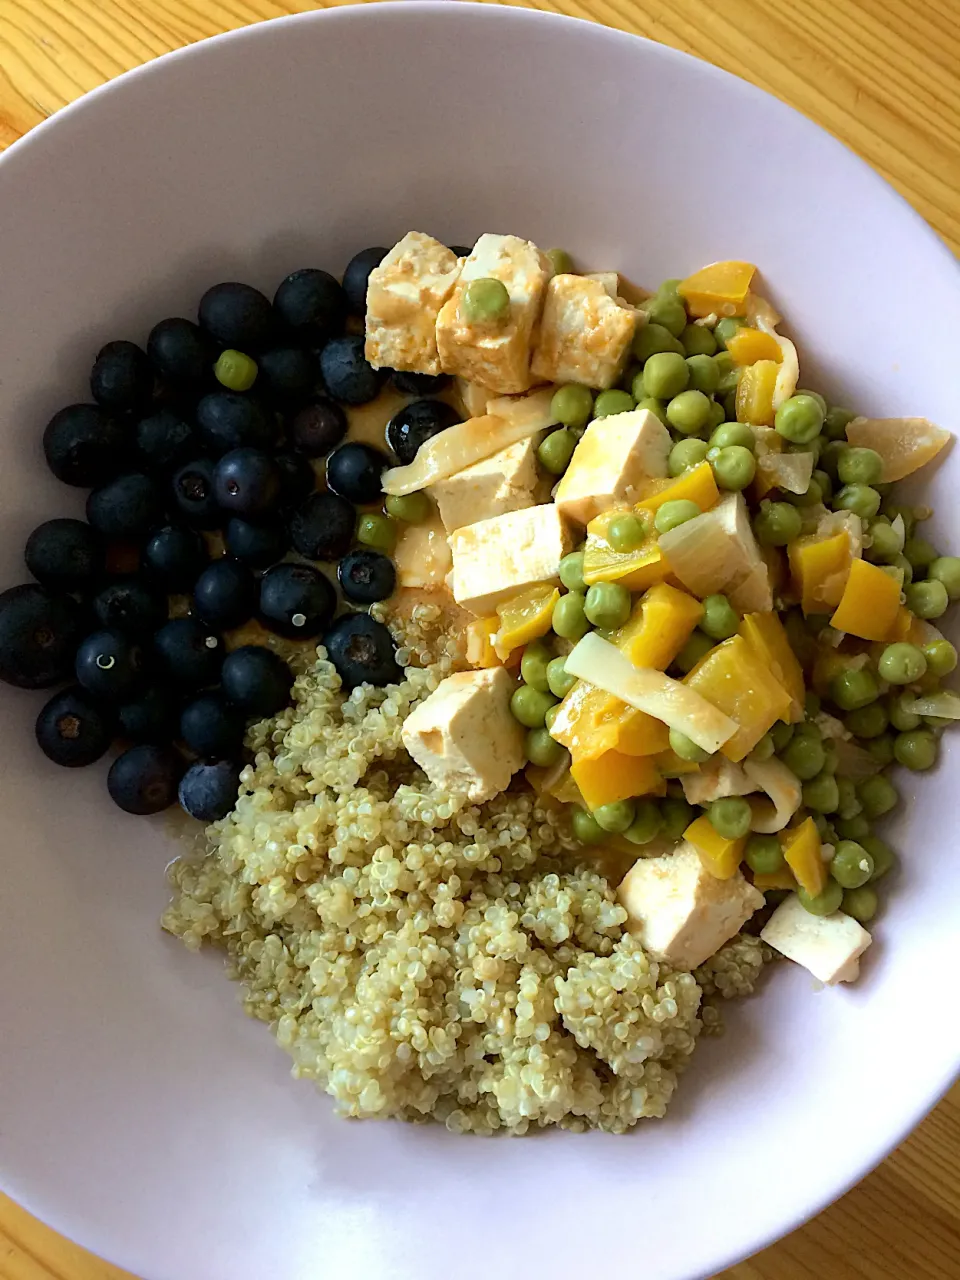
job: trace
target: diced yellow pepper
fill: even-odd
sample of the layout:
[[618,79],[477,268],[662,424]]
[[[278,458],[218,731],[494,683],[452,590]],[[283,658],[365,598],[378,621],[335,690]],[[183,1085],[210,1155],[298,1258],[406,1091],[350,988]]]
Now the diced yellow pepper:
[[734,260],[711,263],[680,282],[679,293],[691,315],[700,318],[713,314],[720,316],[733,316],[741,313],[756,268],[753,264]]
[[781,840],[785,859],[800,885],[809,895],[816,896],[822,892],[827,882],[827,869],[821,855],[821,840],[813,819],[809,817],[797,827],[788,829],[782,833]]
[[669,729],[663,722],[623,703],[624,711],[619,717],[616,747],[621,753],[632,756],[653,756],[668,750],[669,740]]
[[654,755],[668,747],[669,730],[663,723],[582,680],[563,699],[551,732],[555,740],[567,747],[576,762],[590,760],[615,750],[630,756]]
[[769,873],[754,873],[753,878],[754,887],[763,892],[770,890],[795,890],[798,882],[788,868],[782,868],[777,871]]
[[499,617],[475,618],[466,626],[466,660],[473,668],[490,668],[503,664],[496,652],[493,643],[493,637],[499,628],[500,622]]
[[738,724],[738,730],[721,748],[724,755],[735,763],[744,758],[778,719],[785,718],[791,711],[791,697],[766,666],[759,661],[756,652],[740,634],[713,647],[683,681]]
[[571,804],[584,805],[584,799],[572,776],[572,773],[568,770],[562,776],[558,783],[548,788],[548,794],[552,795],[554,799],[563,804]]
[[779,344],[773,336],[759,329],[743,326],[727,339],[726,347],[736,364],[742,367],[751,365],[760,360],[771,360],[778,364],[782,362],[782,352]]
[[703,605],[689,594],[666,583],[660,583],[650,588],[634,606],[630,619],[613,635],[612,640],[631,660],[635,666],[665,670],[686,643],[703,614]]
[[558,589],[548,584],[536,584],[497,606],[496,610],[499,621],[499,627],[493,639],[494,648],[501,660],[506,660],[513,651],[546,634],[551,628],[553,610],[560,594]]
[[814,535],[799,538],[788,547],[788,556],[794,585],[801,599],[804,614],[832,612],[840,602],[854,556],[850,538],[845,529],[831,536],[822,539]]
[[900,607],[900,585],[896,579],[879,566],[859,558],[851,564],[841,600],[830,621],[835,629],[867,640],[880,641],[885,639],[895,624]]
[[796,722],[803,719],[804,711],[805,688],[803,671],[789,643],[787,635],[777,614],[772,612],[745,614],[738,631],[757,653],[759,658],[789,695],[791,706],[789,721]]
[[754,425],[773,426],[775,414],[773,401],[779,367],[776,361],[760,360],[744,369],[741,374],[737,385],[736,400],[736,411],[737,421]]
[[670,569],[659,548],[655,531],[651,530],[649,535],[638,548],[629,552],[616,552],[607,541],[606,533],[610,523],[621,512],[612,511],[601,514],[588,523],[584,553],[583,576],[587,586],[603,581],[617,582],[631,591],[641,591],[665,579]]
[[716,830],[705,813],[695,820],[684,832],[684,837],[696,850],[705,869],[716,878],[724,880],[731,878],[736,874],[742,860],[748,837],[743,837],[734,840],[722,837]]
[[660,772],[663,777],[681,777],[688,774],[700,772],[700,764],[685,760],[676,754],[671,748],[668,747],[657,755],[655,761]]
[[613,749],[592,760],[575,760],[571,767],[571,775],[582,795],[587,806],[592,810],[604,805],[637,796],[649,794],[660,782],[660,775],[651,757],[628,756]]
[[754,503],[759,502],[769,491],[777,486],[778,479],[776,463],[785,446],[784,438],[771,427],[752,423],[755,441],[754,450],[757,462],[757,470],[749,492]]
[[635,505],[638,511],[654,513],[666,502],[676,500],[690,500],[696,503],[704,513],[719,502],[720,496],[710,462],[704,461],[672,480],[657,480],[649,482],[650,492]]

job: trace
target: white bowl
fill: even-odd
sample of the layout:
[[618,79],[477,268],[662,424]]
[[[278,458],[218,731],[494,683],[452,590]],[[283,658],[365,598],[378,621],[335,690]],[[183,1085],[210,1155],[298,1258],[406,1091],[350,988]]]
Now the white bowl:
[[[307,1083],[296,1083],[266,1029],[244,1018],[217,956],[192,956],[156,927],[166,896],[164,866],[177,850],[167,827],[119,814],[104,796],[102,770],[57,771],[33,745],[37,695],[0,689],[0,779],[5,834],[0,879],[0,1179],[11,1194],[57,1228],[148,1280],[313,1280],[319,1274],[375,1280],[436,1280],[642,1270],[646,1280],[681,1280],[714,1272],[798,1224],[858,1179],[911,1128],[951,1082],[960,1062],[960,1027],[953,1016],[960,867],[953,830],[957,750],[931,776],[901,781],[910,803],[892,833],[903,854],[860,985],[817,993],[804,971],[781,965],[759,996],[733,1010],[725,1039],[702,1043],[666,1122],[646,1122],[630,1137],[554,1133],[518,1141],[457,1138],[438,1127],[344,1123]],[[0,368],[2,584],[24,580],[20,547],[38,519],[80,508],[81,495],[58,485],[43,468],[39,436],[51,411],[83,395],[91,355],[109,337],[143,338],[153,318],[191,311],[205,286],[225,277],[270,287],[301,264],[339,269],[356,249],[419,228],[456,243],[488,230],[515,232],[650,284],[728,255],[757,261],[800,346],[804,380],[871,414],[920,413],[957,429],[960,290],[955,263],[930,230],[877,175],[830,137],[771,97],[694,59],[614,31],[513,8],[408,3],[321,12],[246,29],[159,60],[94,93],[33,132],[0,160],[0,291],[4,321]],[[938,542],[960,546],[960,455],[955,451],[929,485]]]

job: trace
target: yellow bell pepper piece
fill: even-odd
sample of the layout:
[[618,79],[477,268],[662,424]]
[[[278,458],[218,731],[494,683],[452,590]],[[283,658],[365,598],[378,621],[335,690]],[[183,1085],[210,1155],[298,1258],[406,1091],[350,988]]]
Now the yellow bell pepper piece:
[[740,634],[714,646],[683,681],[738,724],[737,732],[722,745],[721,750],[726,757],[735,762],[742,760],[779,718],[785,718],[791,711],[791,697],[766,666],[759,662],[756,652]]
[[705,460],[673,480],[655,480],[650,482],[650,492],[635,505],[638,512],[655,513],[665,502],[684,499],[694,501],[703,513],[719,503],[720,496],[710,463]]
[[804,614],[831,612],[839,605],[854,557],[850,538],[845,529],[829,537],[819,538],[814,535],[799,538],[788,547],[788,557],[794,584],[800,598]]
[[754,873],[753,878],[754,887],[763,892],[770,890],[795,890],[797,886],[797,881],[787,867],[771,873]]
[[726,347],[736,364],[742,367],[751,365],[760,360],[771,360],[778,364],[782,361],[782,352],[779,344],[773,336],[758,329],[745,326],[739,329],[727,340]]
[[822,892],[827,882],[827,868],[821,856],[821,842],[819,834],[812,818],[807,818],[804,822],[783,832],[781,838],[785,860],[802,888],[814,897]]
[[641,591],[665,579],[670,569],[659,548],[655,531],[651,528],[650,534],[637,549],[624,553],[615,551],[606,540],[606,533],[610,523],[619,512],[609,511],[595,517],[587,526],[587,537],[584,552],[583,577],[587,586],[603,581],[617,582],[631,591]]
[[756,652],[758,657],[789,695],[791,705],[789,721],[796,722],[803,719],[804,711],[805,688],[803,671],[790,645],[785,631],[777,613],[772,612],[745,614],[738,631]]
[[736,396],[736,411],[737,421],[754,425],[772,426],[775,418],[774,397],[779,369],[778,363],[772,360],[762,359],[743,369],[738,382]]
[[628,656],[635,666],[665,670],[686,643],[703,614],[703,605],[692,596],[666,583],[661,583],[649,588],[634,606],[630,619],[614,633],[611,641]]
[[503,664],[494,647],[493,638],[499,627],[500,623],[499,617],[476,618],[466,626],[466,660],[473,668],[490,668]]
[[546,634],[551,628],[553,609],[560,596],[559,589],[548,584],[536,584],[497,606],[496,610],[500,625],[493,639],[493,644],[497,654],[502,660],[507,660],[513,651]]
[[681,281],[678,290],[690,314],[699,318],[714,314],[721,316],[731,316],[741,314],[750,285],[756,270],[755,265],[743,261],[727,260],[708,265]]
[[614,749],[631,756],[653,755],[667,748],[670,730],[663,723],[584,681],[579,681],[563,699],[551,732],[555,740],[567,747],[575,761],[592,760]]
[[747,836],[734,840],[722,837],[715,829],[707,816],[702,814],[684,831],[684,838],[695,848],[706,871],[716,878],[724,880],[731,878],[736,874],[742,860],[747,841]]
[[571,777],[579,789],[588,808],[592,810],[604,805],[637,796],[649,794],[660,782],[660,775],[651,757],[634,757],[612,750],[594,759],[588,760],[575,760],[571,766]]
[[838,630],[867,640],[880,641],[885,639],[895,624],[900,607],[900,586],[897,580],[878,566],[862,559],[855,559],[851,565],[841,600],[830,621],[832,626]]

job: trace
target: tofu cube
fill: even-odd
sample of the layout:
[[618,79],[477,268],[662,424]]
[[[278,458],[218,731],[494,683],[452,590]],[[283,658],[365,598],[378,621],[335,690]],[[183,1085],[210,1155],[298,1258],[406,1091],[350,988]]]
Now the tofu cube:
[[507,787],[513,775],[524,763],[524,731],[510,711],[510,699],[516,684],[504,667],[460,672],[444,678],[439,687],[411,712],[400,731],[405,749],[436,786],[460,794],[466,794],[473,804],[489,800]]
[[[512,236],[485,234],[478,241],[471,255],[464,263],[455,289],[440,311],[436,328],[441,370],[503,394],[520,393],[530,388],[534,381],[530,366],[531,351],[535,327],[539,319],[545,286],[550,275],[549,259],[532,243]],[[472,280],[492,278],[502,281],[510,296],[510,309],[505,321],[495,325],[484,325],[468,321],[461,311],[462,292]]]
[[555,503],[565,516],[584,526],[597,515],[614,507],[630,505],[637,500],[642,482],[650,478],[667,477],[668,458],[672,444],[670,434],[657,417],[646,409],[632,411],[595,419],[588,425],[575,449],[569,465],[556,490]]
[[441,372],[436,335],[437,316],[453,291],[460,271],[460,260],[444,245],[424,233],[408,232],[389,252],[380,264],[370,274],[367,292],[365,355],[371,365],[435,375]]
[[536,463],[536,450],[539,436],[519,441],[435,484],[430,491],[437,503],[443,524],[448,533],[488,518],[535,506],[534,494],[539,479]]
[[551,382],[575,382],[594,388],[606,389],[612,386],[620,376],[626,363],[636,326],[635,311],[611,297],[602,280],[569,274],[553,276],[548,284],[539,335],[531,366],[536,378]]
[[872,943],[872,936],[857,921],[841,912],[824,917],[813,915],[804,908],[796,894],[792,894],[777,907],[760,934],[761,939],[784,956],[805,968],[824,984],[855,981],[859,974],[859,958]]
[[490,616],[498,604],[528,587],[542,582],[559,583],[559,561],[573,548],[573,534],[569,524],[552,502],[480,521],[452,533],[449,540],[453,557],[452,589],[456,603],[478,616]]
[[764,902],[763,895],[738,872],[727,880],[718,879],[707,871],[695,849],[685,841],[672,854],[637,861],[619,885],[618,899],[628,913],[627,929],[637,937],[644,948],[656,953],[680,969],[691,970],[702,964],[738,932],[749,918]]

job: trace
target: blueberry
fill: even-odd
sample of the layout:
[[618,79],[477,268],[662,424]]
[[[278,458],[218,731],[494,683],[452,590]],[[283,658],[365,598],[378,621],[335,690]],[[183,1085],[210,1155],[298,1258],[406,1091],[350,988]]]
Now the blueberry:
[[143,682],[145,671],[144,653],[138,643],[118,630],[104,629],[87,636],[77,647],[75,665],[76,678],[86,691],[95,697],[112,702],[127,701]]
[[122,469],[127,441],[125,433],[119,424],[93,405],[77,404],[62,409],[50,419],[43,436],[43,446],[47,464],[54,475],[64,483],[88,488],[108,481]]
[[129,748],[114,761],[108,773],[107,785],[110,796],[119,807],[129,813],[142,816],[158,813],[173,804],[177,797],[177,790],[184,766],[182,758],[173,747],[154,744],[141,744]]
[[379,265],[389,251],[384,247],[371,247],[358,252],[348,263],[343,275],[343,287],[350,313],[363,318],[366,310],[366,297],[369,276],[373,269]]
[[47,702],[37,717],[35,731],[38,744],[45,755],[55,763],[67,767],[82,767],[93,763],[104,755],[112,742],[114,730],[114,718],[106,709],[81,688],[73,687],[56,694]]
[[138,698],[120,704],[118,715],[121,735],[132,742],[168,743],[176,736],[178,729],[178,703],[168,688],[155,686],[146,689]]
[[337,602],[336,591],[331,583],[319,570],[307,564],[283,563],[267,570],[260,581],[259,616],[264,625],[277,634],[290,638],[308,639],[317,635],[329,625],[335,613]]
[[83,590],[102,574],[105,564],[105,549],[103,537],[86,522],[69,518],[57,518],[46,522],[37,527],[28,538],[25,549],[25,564],[30,573],[45,587],[67,591]]
[[234,807],[237,801],[239,785],[240,765],[236,761],[221,760],[212,763],[198,762],[187,768],[180,782],[178,794],[181,807],[193,817],[205,823],[210,823],[225,817]]
[[377,552],[365,550],[357,550],[345,556],[338,564],[338,576],[342,592],[346,599],[356,604],[367,605],[388,598],[396,587],[396,572],[393,562],[387,557]]
[[281,479],[281,504],[286,507],[295,506],[315,490],[317,477],[312,465],[303,454],[285,451],[275,454],[275,461],[280,471]]
[[385,454],[372,446],[356,442],[348,442],[337,449],[328,457],[326,470],[327,482],[331,490],[354,503],[363,504],[377,501],[382,497],[381,476],[384,469],[390,465]]
[[160,321],[150,332],[147,343],[147,354],[156,371],[164,381],[177,388],[195,390],[207,380],[216,357],[215,350],[207,335],[195,324],[187,319],[176,317]]
[[277,314],[268,299],[258,290],[246,284],[235,282],[227,282],[213,286],[204,293],[199,305],[199,319],[201,328],[207,332],[219,346],[254,353],[268,347],[278,332]]
[[259,645],[246,645],[233,650],[224,660],[221,673],[222,689],[228,700],[247,715],[260,719],[275,715],[288,704],[294,679],[293,674],[286,662],[275,653]]
[[218,461],[214,474],[214,492],[219,506],[225,511],[247,517],[264,516],[277,506],[281,491],[281,478],[279,469],[271,455],[248,447],[229,451]]
[[201,528],[214,528],[221,522],[221,515],[214,490],[214,464],[210,459],[202,458],[187,464],[175,474],[172,485],[174,500],[181,513],[192,523]]
[[427,396],[441,391],[450,381],[449,375],[443,373],[436,375],[423,374],[406,371],[393,371],[392,380],[397,390],[404,394],[416,396]]
[[64,679],[71,673],[77,645],[82,635],[82,615],[79,605],[69,596],[52,593],[31,582],[0,592],[0,680],[22,688],[35,689],[48,687]]
[[190,590],[208,561],[207,551],[202,536],[195,530],[183,526],[167,525],[152,532],[145,545],[142,555],[143,567],[167,592],[182,592]]
[[406,465],[413,462],[420,447],[428,440],[442,431],[462,421],[461,415],[445,402],[433,399],[422,399],[411,402],[391,418],[386,427],[386,440],[401,464]]
[[293,547],[299,554],[313,560],[332,561],[338,559],[349,547],[353,539],[356,522],[356,513],[350,502],[336,494],[327,492],[312,495],[294,512],[290,522],[290,536]]
[[324,270],[308,268],[296,271],[283,280],[277,290],[274,300],[274,306],[287,326],[301,339],[320,345],[342,330],[346,315],[347,304],[343,289],[333,276]]
[[86,505],[86,513],[89,523],[107,538],[119,540],[134,540],[156,523],[163,511],[163,501],[159,487],[153,479],[142,473],[131,472],[110,481],[89,493]]
[[103,628],[120,631],[133,636],[154,632],[166,620],[168,611],[165,593],[153,586],[150,581],[142,577],[131,576],[109,584],[93,598],[93,609],[97,620]]
[[294,406],[308,399],[313,392],[320,378],[319,364],[314,353],[299,347],[279,347],[263,353],[258,360],[259,373],[258,390],[267,398],[281,406]]
[[171,472],[197,456],[201,451],[199,439],[193,427],[183,417],[169,409],[163,409],[140,420],[136,428],[136,443],[139,455],[146,468],[156,471]]
[[260,523],[248,521],[239,517],[231,517],[226,527],[224,538],[227,551],[238,560],[255,568],[266,568],[282,559],[289,545],[289,539],[282,525],[266,522]]
[[246,447],[267,449],[273,444],[276,432],[272,418],[255,398],[237,392],[219,391],[204,396],[197,405],[196,416],[200,437],[206,451],[215,458],[230,450]]
[[385,626],[364,613],[345,614],[336,620],[324,636],[323,642],[329,658],[340,676],[345,689],[350,690],[363,683],[381,686],[400,681],[402,674],[397,662],[393,639]]
[[153,368],[145,352],[132,341],[114,341],[105,345],[98,354],[90,376],[90,388],[94,399],[107,411],[116,413],[131,412],[144,407],[152,397],[154,382]]
[[321,398],[302,408],[293,418],[288,427],[289,443],[297,450],[311,459],[324,456],[344,439],[348,429],[347,418],[342,408],[329,399]]
[[180,717],[179,728],[180,737],[190,750],[205,759],[218,759],[228,755],[237,755],[242,748],[246,721],[240,709],[228,703],[219,693],[202,694],[187,704]]
[[250,569],[232,557],[224,557],[212,562],[197,579],[193,599],[194,611],[200,619],[211,627],[221,631],[240,626],[252,617],[256,607],[257,591],[255,579]]
[[170,620],[155,633],[153,648],[161,672],[171,686],[186,689],[197,689],[216,683],[224,651],[222,640],[198,619],[183,617]]
[[375,399],[387,375],[387,370],[375,370],[364,357],[364,336],[353,335],[331,339],[323,349],[320,356],[320,362],[323,379],[329,394],[338,400],[349,405],[360,405]]

